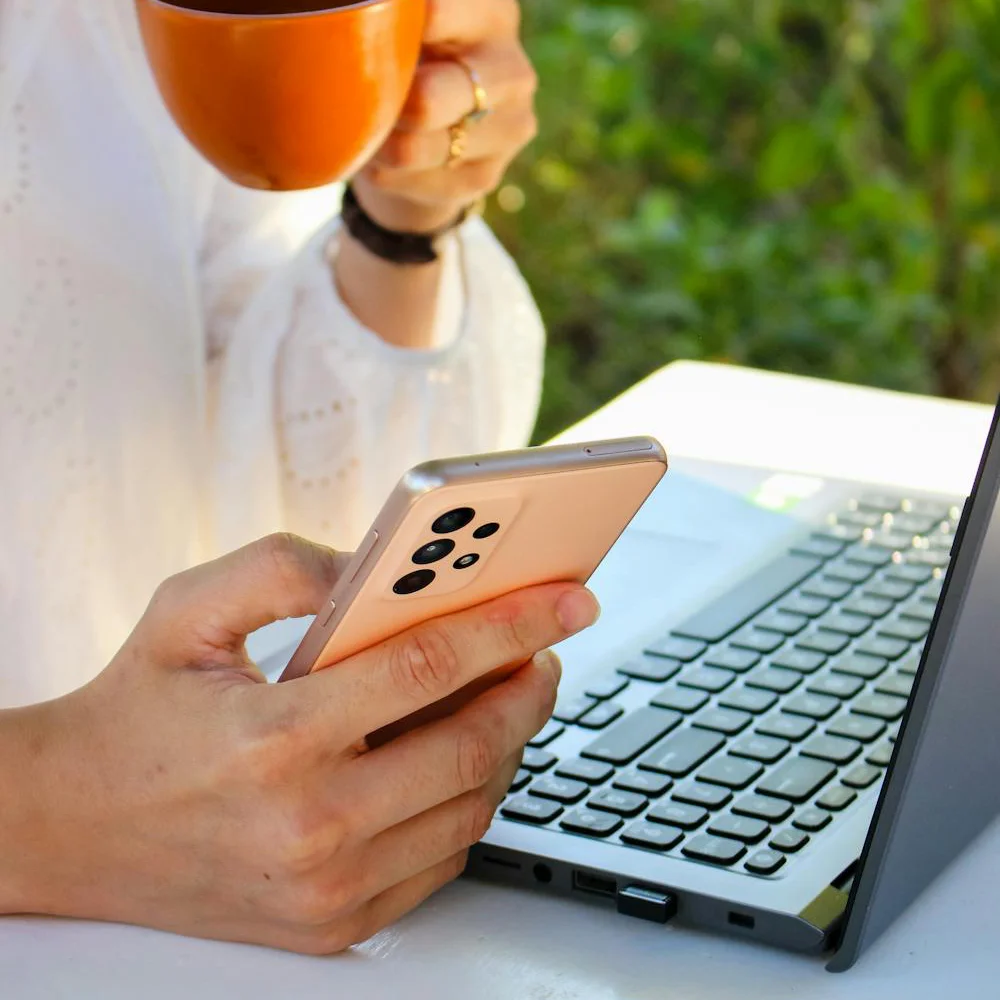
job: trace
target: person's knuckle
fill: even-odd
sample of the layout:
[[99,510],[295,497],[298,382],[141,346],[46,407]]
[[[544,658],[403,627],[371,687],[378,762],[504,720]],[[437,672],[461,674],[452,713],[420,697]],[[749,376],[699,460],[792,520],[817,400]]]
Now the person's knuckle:
[[435,109],[438,103],[437,86],[440,75],[440,68],[433,63],[418,68],[406,105],[406,116],[411,125],[418,129],[427,129],[433,121]]
[[399,689],[418,699],[433,698],[449,692],[456,686],[461,667],[460,655],[453,638],[448,630],[439,624],[418,628],[389,646],[389,668],[393,683]]
[[470,847],[483,839],[492,825],[496,810],[496,806],[487,790],[481,789],[468,795],[459,829],[459,841],[463,848]]
[[537,652],[535,630],[524,601],[513,595],[496,602],[486,613],[486,622],[494,636],[502,656],[513,658],[530,656]]
[[476,724],[468,725],[461,729],[455,743],[456,767],[459,787],[463,792],[478,789],[485,785],[501,766],[504,755],[499,734],[502,730],[499,725],[490,725],[491,719],[480,719]]
[[386,142],[379,156],[379,161],[386,166],[397,169],[402,169],[415,166],[419,162],[422,143],[421,137],[411,132],[396,131]]
[[294,588],[301,582],[304,570],[301,548],[302,540],[290,533],[282,532],[267,536],[256,543],[255,550],[265,573],[272,576],[279,587]]

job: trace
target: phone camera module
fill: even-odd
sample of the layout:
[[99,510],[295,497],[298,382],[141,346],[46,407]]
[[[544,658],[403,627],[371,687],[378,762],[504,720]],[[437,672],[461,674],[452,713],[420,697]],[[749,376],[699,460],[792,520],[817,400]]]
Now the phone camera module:
[[455,549],[455,542],[449,539],[440,539],[424,546],[413,555],[413,562],[418,565],[425,566],[441,561],[451,555]]
[[413,572],[401,578],[395,585],[393,589],[394,593],[399,596],[410,596],[420,592],[430,586],[437,577],[434,571],[425,569]]
[[474,566],[479,562],[481,557],[477,554],[474,553],[463,556],[454,563],[454,568],[458,570],[463,570],[468,569]]
[[465,507],[453,510],[439,517],[432,525],[432,531],[436,534],[451,534],[459,531],[468,526],[476,518],[476,513],[473,509]]
[[485,540],[497,534],[500,530],[500,525],[496,523],[486,523],[474,531],[473,537],[478,540]]

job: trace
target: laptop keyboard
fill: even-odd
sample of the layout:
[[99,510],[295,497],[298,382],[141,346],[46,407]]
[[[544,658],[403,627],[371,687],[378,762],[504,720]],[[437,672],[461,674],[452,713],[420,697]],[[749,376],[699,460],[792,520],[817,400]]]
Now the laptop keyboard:
[[584,695],[560,702],[551,720],[530,745],[500,814],[507,819],[766,877],[785,874],[790,863],[877,791],[887,768],[940,593],[960,510],[948,504],[879,494],[853,501],[805,540],[618,669],[590,680]]

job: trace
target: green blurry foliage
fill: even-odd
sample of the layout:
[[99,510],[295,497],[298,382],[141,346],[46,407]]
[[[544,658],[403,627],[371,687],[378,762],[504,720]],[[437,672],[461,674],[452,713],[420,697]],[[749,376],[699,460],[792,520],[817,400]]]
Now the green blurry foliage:
[[532,284],[550,329],[551,347],[539,440],[582,416],[651,371],[677,358],[708,359],[948,396],[989,399],[1000,387],[1000,0],[632,0],[615,3],[525,0],[525,36],[540,75],[541,136],[511,172],[489,218]]

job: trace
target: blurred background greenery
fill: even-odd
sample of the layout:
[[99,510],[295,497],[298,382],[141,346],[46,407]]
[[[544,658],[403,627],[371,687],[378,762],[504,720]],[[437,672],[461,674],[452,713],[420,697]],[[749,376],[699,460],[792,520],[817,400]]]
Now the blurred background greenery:
[[709,359],[957,397],[990,398],[1000,379],[1000,0],[531,0],[524,5],[526,39],[540,74],[541,137],[514,169],[491,210],[491,221],[531,281],[552,334],[540,440],[582,416],[647,373],[676,358]]

